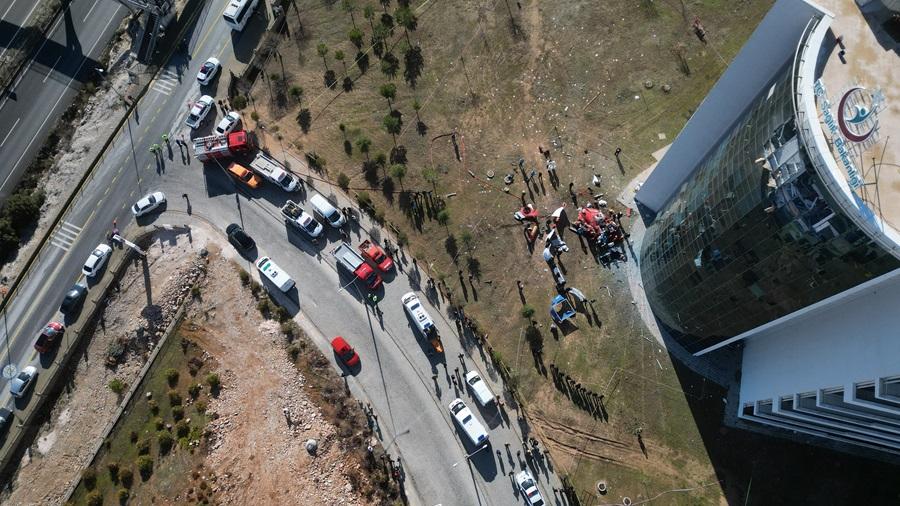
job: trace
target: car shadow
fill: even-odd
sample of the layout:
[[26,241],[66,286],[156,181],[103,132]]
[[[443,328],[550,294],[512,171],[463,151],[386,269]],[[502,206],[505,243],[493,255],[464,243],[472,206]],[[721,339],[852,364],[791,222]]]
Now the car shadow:
[[438,353],[432,345],[430,340],[420,335],[420,333],[417,326],[407,311],[403,310],[406,317],[410,333],[412,337],[428,358],[433,368],[438,364],[442,363],[446,364],[446,358],[445,353]]
[[23,397],[17,398],[13,397],[14,403],[17,410],[24,410],[28,405],[30,401],[34,394],[35,389],[38,378],[36,377],[32,380],[32,384],[28,388]]
[[345,364],[340,358],[336,352],[332,350],[332,354],[343,376],[357,376],[361,372],[362,364],[362,359],[360,356],[360,361],[358,365],[351,367]]
[[327,241],[321,236],[316,239],[310,238],[309,236],[286,221],[283,221],[287,234],[288,241],[296,247],[313,256],[315,256],[321,260],[321,250],[327,245]]
[[280,306],[287,310],[288,314],[293,318],[299,311],[299,291],[296,284],[292,287],[287,292],[283,292],[268,279],[264,276],[260,276],[264,287],[274,302]]
[[59,336],[57,342],[52,345],[50,350],[44,353],[39,353],[39,362],[42,368],[46,369],[50,367],[55,360],[61,346],[61,341],[66,338],[64,333]]
[[472,405],[476,406],[479,413],[489,428],[492,429],[502,425],[502,415],[494,402],[493,402],[487,406],[482,406],[474,396],[470,388],[466,384],[466,390]]
[[140,226],[146,226],[152,224],[158,220],[161,214],[162,214],[167,210],[168,206],[168,195],[167,200],[158,207],[155,210],[148,214],[135,218],[135,222]]
[[268,26],[269,16],[268,10],[264,1],[260,1],[255,10],[254,13],[242,31],[231,30],[230,34],[234,53],[236,60],[244,64],[249,63],[252,58],[255,51]]
[[473,455],[470,453],[478,449],[471,445],[463,431],[459,428],[458,424],[454,424],[458,435],[462,440],[467,452],[472,456],[468,460],[482,476],[484,480],[490,482],[497,476],[497,465],[490,440],[484,449],[479,450]]

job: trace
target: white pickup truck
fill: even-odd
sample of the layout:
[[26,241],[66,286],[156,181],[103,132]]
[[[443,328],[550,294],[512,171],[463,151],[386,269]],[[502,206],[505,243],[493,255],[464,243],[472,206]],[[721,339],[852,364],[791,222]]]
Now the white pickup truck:
[[295,191],[298,186],[298,179],[294,176],[287,172],[286,168],[278,161],[262,152],[259,152],[251,162],[250,167],[252,170],[264,178],[278,185],[286,191],[291,192]]
[[324,227],[309,214],[304,211],[298,204],[289,199],[281,209],[282,214],[290,224],[299,229],[314,239],[322,235]]

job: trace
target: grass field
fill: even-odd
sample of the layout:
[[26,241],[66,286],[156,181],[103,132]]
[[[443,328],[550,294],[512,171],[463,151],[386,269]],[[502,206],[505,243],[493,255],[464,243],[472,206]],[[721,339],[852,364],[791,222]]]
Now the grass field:
[[[213,503],[212,493],[201,478],[204,455],[202,433],[207,421],[205,407],[212,390],[206,380],[215,365],[188,337],[192,323],[183,321],[173,335],[167,340],[125,412],[111,433],[87,475],[83,475],[82,480],[71,500],[72,504],[91,504],[99,496],[104,504],[132,503],[149,504],[163,498],[173,498],[190,488],[196,492],[189,495],[192,500],[202,504]],[[142,473],[139,464],[141,457],[152,461],[152,471]],[[161,447],[161,439],[171,437],[171,448],[167,451]],[[202,385],[196,396],[190,395],[197,385]],[[177,393],[180,401],[173,404],[172,393]],[[177,378],[170,374],[173,370],[177,372]],[[146,397],[147,391],[152,395],[151,400]],[[132,478],[126,477],[130,471]]]
[[[616,503],[626,496],[636,500],[681,487],[691,491],[666,495],[669,504],[719,504],[724,493],[682,386],[667,354],[654,343],[633,308],[621,268],[605,269],[579,250],[575,237],[567,237],[572,250],[562,258],[569,283],[596,300],[596,320],[579,316],[578,329],[556,339],[550,334],[546,308],[555,290],[539,251],[530,253],[511,214],[519,208],[522,191],[544,216],[567,201],[572,212],[569,182],[583,204],[592,192],[603,192],[611,203],[626,183],[652,161],[651,153],[669,144],[768,9],[770,1],[649,1],[619,2],[455,1],[414,3],[416,30],[395,29],[387,45],[400,62],[396,78],[385,74],[369,40],[385,12],[377,2],[356,2],[352,16],[337,2],[297,1],[303,22],[302,35],[293,9],[288,15],[289,31],[253,89],[255,126],[265,126],[267,147],[317,153],[334,182],[344,173],[350,195],[367,194],[377,215],[397,229],[407,248],[433,278],[446,281],[455,304],[463,305],[512,372],[536,432],[550,449],[558,468],[572,476],[583,504]],[[515,280],[523,280],[525,303],[534,308],[545,368],[552,364],[592,391],[605,395],[606,417],[593,416],[564,397],[531,354],[523,336],[527,328]],[[404,54],[409,45],[421,47],[425,67],[414,88],[404,80]],[[365,167],[366,161],[388,158],[397,145],[406,149],[405,172],[386,165]],[[544,173],[540,149],[549,149],[558,166],[560,185],[554,189]],[[386,132],[382,121],[393,111],[400,111],[403,125],[395,136]],[[709,43],[703,45],[689,29],[696,16],[706,28]],[[542,176],[526,186],[516,164],[522,158],[526,172],[536,169]],[[607,480],[611,493],[599,498],[591,491],[598,480]],[[348,39],[354,23],[364,34],[361,50]],[[368,55],[370,66],[364,74],[354,62],[358,51]],[[380,87],[389,82],[396,86],[393,98],[382,97]],[[303,133],[297,114],[308,109],[308,131]],[[602,188],[588,188],[593,173],[602,175]],[[334,71],[335,89],[326,88],[324,73]],[[505,173],[517,173],[506,193],[502,180]],[[411,191],[434,191],[433,198],[418,199]],[[351,77],[351,91],[342,90],[344,77]],[[621,167],[612,153],[622,147]],[[398,5],[392,2],[387,10],[393,19]]]

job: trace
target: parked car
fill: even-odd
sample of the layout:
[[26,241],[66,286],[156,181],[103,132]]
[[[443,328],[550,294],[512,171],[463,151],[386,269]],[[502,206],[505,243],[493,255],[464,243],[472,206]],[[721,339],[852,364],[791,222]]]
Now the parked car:
[[303,210],[299,205],[289,199],[281,209],[283,215],[291,225],[301,230],[309,236],[314,239],[322,235],[324,228],[322,224],[317,221],[310,215]]
[[100,272],[110,256],[112,252],[112,248],[106,244],[99,244],[92,252],[84,264],[82,272],[89,277],[94,277]]
[[330,202],[323,196],[319,194],[314,194],[308,199],[313,208],[315,213],[322,217],[334,228],[341,228],[346,222],[346,220],[342,213]]
[[66,294],[60,306],[60,311],[65,315],[76,314],[80,310],[88,291],[86,286],[79,284],[75,284]]
[[485,407],[495,400],[495,396],[487,385],[477,372],[473,370],[465,375],[465,379],[475,398],[481,405]]
[[462,400],[458,398],[452,401],[449,405],[449,409],[454,419],[472,444],[477,447],[488,443],[488,434],[484,427]]
[[229,241],[234,247],[240,251],[251,251],[255,246],[255,242],[238,224],[232,223],[226,227],[226,233]]
[[205,86],[211,82],[220,69],[221,67],[219,60],[212,56],[211,58],[207,59],[201,67],[197,75],[197,79],[200,84]]
[[212,108],[214,107],[215,101],[210,95],[203,95],[199,100],[194,103],[188,116],[184,123],[194,130],[202,124]]
[[6,407],[2,407],[0,410],[0,433],[6,430],[13,419],[14,418],[13,413],[10,409]]
[[215,135],[223,135],[233,132],[241,123],[241,117],[236,111],[230,111],[220,121],[214,130]]
[[351,346],[340,336],[336,336],[331,342],[331,346],[335,353],[347,367],[356,367],[360,362],[359,356]]
[[542,506],[545,504],[537,485],[537,483],[532,476],[527,470],[524,470],[516,475],[516,482],[522,494],[526,499],[530,506]]
[[60,342],[60,337],[65,333],[65,327],[62,323],[56,322],[49,322],[44,328],[34,344],[35,349],[40,353],[46,353],[49,351]]
[[10,392],[13,397],[20,398],[24,396],[33,383],[38,374],[36,367],[32,366],[27,366],[14,378],[10,381]]
[[141,217],[153,211],[166,202],[166,197],[164,193],[159,191],[147,195],[135,203],[132,207],[132,212],[135,217]]
[[239,164],[235,163],[231,163],[227,170],[229,174],[250,188],[254,189],[259,188],[262,182],[260,178],[253,172]]

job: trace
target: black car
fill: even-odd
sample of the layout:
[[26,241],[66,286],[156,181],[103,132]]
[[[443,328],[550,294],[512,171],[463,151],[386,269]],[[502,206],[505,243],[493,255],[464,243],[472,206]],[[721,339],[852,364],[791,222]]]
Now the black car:
[[85,299],[88,289],[83,285],[79,284],[75,284],[67,293],[60,307],[62,313],[67,315],[77,313],[80,309]]
[[4,407],[0,409],[0,432],[5,431],[12,420],[13,419],[13,415],[10,409]]
[[229,241],[237,250],[249,251],[255,249],[255,241],[247,234],[243,230],[238,224],[231,223],[226,229],[226,233]]

